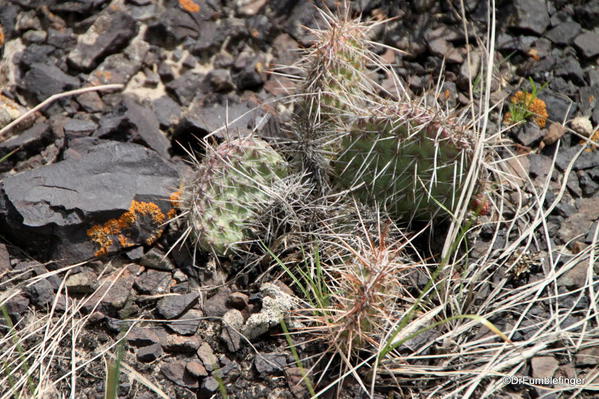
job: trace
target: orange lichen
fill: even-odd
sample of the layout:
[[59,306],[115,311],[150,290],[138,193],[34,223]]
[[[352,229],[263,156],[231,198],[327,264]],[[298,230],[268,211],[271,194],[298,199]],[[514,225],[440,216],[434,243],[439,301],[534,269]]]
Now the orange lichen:
[[101,256],[107,254],[112,246],[126,248],[135,245],[133,236],[136,236],[134,226],[139,223],[141,218],[146,216],[150,218],[149,222],[153,227],[153,233],[144,241],[148,244],[151,244],[157,240],[163,232],[163,228],[162,224],[166,221],[166,217],[158,205],[151,202],[131,201],[130,209],[123,213],[120,217],[108,220],[103,224],[95,225],[87,230],[87,236],[100,247],[95,253],[96,256]]
[[[522,108],[534,116],[534,120],[537,125],[542,128],[545,128],[548,115],[545,102],[539,99],[532,94],[521,91],[517,91],[512,97],[510,101],[514,105]],[[504,122],[512,122],[513,113],[509,112],[504,115]]]
[[179,208],[181,203],[182,189],[179,190],[174,192],[170,195],[169,200],[170,203],[173,208]]
[[[590,141],[597,143],[599,142],[599,129],[597,129],[590,138]],[[588,148],[587,148],[583,151],[587,152],[591,152],[596,150],[599,149],[599,145],[594,144],[590,143]],[[584,145],[587,141],[585,140],[580,140],[579,144]]]
[[193,13],[199,12],[201,8],[198,4],[197,4],[192,0],[179,0],[179,4],[181,8],[182,8],[186,11]]
[[0,26],[0,45],[1,47],[4,43],[4,39],[5,40],[3,29],[1,24]]

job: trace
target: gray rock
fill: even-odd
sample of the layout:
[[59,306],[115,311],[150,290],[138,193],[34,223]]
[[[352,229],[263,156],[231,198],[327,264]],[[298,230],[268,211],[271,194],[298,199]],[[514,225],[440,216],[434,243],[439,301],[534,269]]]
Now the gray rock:
[[161,128],[166,129],[172,128],[178,124],[180,120],[182,112],[182,109],[179,104],[174,101],[170,96],[165,95],[160,97],[152,102],[152,107]]
[[578,177],[583,196],[590,197],[594,195],[599,189],[599,184],[594,181],[589,175],[589,174],[583,171],[578,171]]
[[573,57],[569,57],[560,60],[556,65],[554,72],[556,76],[560,76],[570,80],[577,84],[582,85],[586,84],[585,83],[582,69],[579,62]]
[[580,33],[581,27],[577,22],[571,21],[564,21],[559,24],[547,32],[545,36],[550,39],[553,43],[561,45],[567,45],[571,44],[573,39]]
[[192,354],[196,352],[200,346],[200,339],[196,336],[187,337],[176,334],[169,334],[166,338],[165,342],[162,345],[165,351],[173,353],[179,353]]
[[31,65],[29,70],[24,76],[20,84],[24,91],[31,96],[36,102],[41,102],[53,95],[59,93],[79,87],[80,83],[78,79],[72,76],[66,74],[56,66],[42,63],[36,63]]
[[105,12],[102,12],[89,29],[83,34],[79,36],[77,46],[68,54],[68,61],[74,66],[79,69],[86,70],[90,70],[104,57],[118,51],[127,45],[127,44],[137,32],[137,23],[131,16],[124,12],[120,11],[112,11],[112,7],[107,7]]
[[174,270],[174,266],[170,260],[166,256],[163,252],[156,248],[152,248],[147,252],[146,252],[140,260],[139,264],[148,268],[163,271],[167,271],[169,272]]
[[275,374],[281,374],[287,366],[287,355],[280,353],[258,353],[254,359],[254,366],[257,372],[264,376],[267,376]]
[[227,69],[215,69],[210,71],[206,77],[206,79],[210,85],[215,91],[220,92],[227,92],[233,90],[235,87],[232,80],[230,73]]
[[594,57],[599,55],[599,33],[594,31],[589,32],[585,32],[577,36],[574,40],[574,44],[582,53],[585,57],[590,58]]
[[35,283],[26,287],[25,291],[33,304],[39,307],[44,307],[48,305],[53,301],[54,297],[54,290],[52,285],[48,279],[43,279]]
[[211,398],[218,391],[220,384],[216,378],[212,377],[206,377],[202,382],[200,389],[198,393],[198,398],[204,399]]
[[[599,166],[599,151],[593,151],[589,152],[583,151],[574,163],[573,168],[577,170],[593,169]],[[564,171],[575,156],[582,147],[577,146],[573,146],[560,151],[556,158],[556,165],[560,170]]]
[[134,285],[136,289],[140,292],[144,294],[155,295],[167,292],[171,281],[171,273],[155,270],[150,269],[140,275],[141,276],[136,277]]
[[595,366],[599,365],[599,347],[595,346],[595,347],[586,348],[579,351],[575,356],[575,363],[577,367],[584,366]]
[[545,131],[540,128],[536,123],[526,123],[518,128],[516,131],[516,137],[519,142],[524,145],[530,147],[534,146],[540,142],[544,136]]
[[26,313],[28,309],[30,302],[29,298],[22,294],[16,294],[5,301],[4,305],[9,315],[13,321],[21,320]]
[[189,373],[186,369],[185,365],[185,361],[181,360],[177,360],[164,364],[161,368],[161,372],[171,381],[178,385],[194,389],[199,387],[199,383],[198,379]]
[[164,330],[161,328],[137,327],[133,327],[129,332],[126,337],[127,341],[130,345],[137,346],[146,346],[155,344],[159,344],[161,340],[159,335],[164,335]]
[[141,347],[137,350],[136,355],[137,360],[143,363],[149,363],[154,361],[158,359],[163,353],[162,347],[158,344],[153,344]]
[[238,351],[241,347],[241,337],[240,332],[244,322],[244,318],[242,314],[238,309],[232,309],[226,312],[222,320],[223,324],[223,328],[221,332],[221,338],[227,347],[230,352],[234,352]]
[[92,121],[88,120],[74,119],[69,118],[64,125],[64,132],[67,137],[79,137],[88,136],[94,132],[97,129],[98,125]]
[[575,103],[573,103],[562,96],[555,93],[551,90],[545,89],[538,94],[538,98],[544,101],[546,104],[547,111],[549,115],[549,119],[562,123],[562,121],[569,119],[576,113],[577,107]]
[[12,268],[10,260],[10,255],[7,248],[5,244],[1,243],[0,244],[0,276],[3,276],[13,269]]
[[89,271],[84,271],[69,276],[66,281],[65,285],[70,295],[71,294],[89,294],[94,292],[98,286],[98,280],[97,276],[94,272],[87,270]]
[[206,316],[215,317],[221,317],[228,311],[227,302],[228,298],[230,294],[230,289],[227,287],[223,287],[218,290],[216,294],[205,300],[202,307]]
[[182,335],[187,336],[195,334],[198,329],[200,323],[203,316],[203,314],[200,310],[191,309],[178,318],[173,320],[166,324],[166,327],[170,330],[178,334]]
[[198,93],[206,92],[203,81],[204,75],[192,70],[189,70],[167,84],[166,87],[177,99],[182,106],[188,106]]
[[198,361],[193,360],[186,363],[186,371],[190,374],[196,378],[202,378],[208,376],[208,373],[204,366]]
[[[139,145],[110,141],[102,141],[97,144],[92,140],[85,138],[73,143],[64,160],[58,163],[4,178],[3,197],[9,204],[7,217],[1,222],[27,249],[33,246],[35,240],[46,240],[51,257],[65,262],[74,262],[89,258],[94,255],[119,250],[123,244],[129,245],[150,242],[160,234],[166,214],[171,207],[167,197],[178,188],[178,172],[154,152]],[[135,222],[120,233],[126,239],[124,243],[118,232],[103,230],[103,224],[128,212],[133,205],[134,200],[147,205],[147,210],[136,215]],[[154,219],[159,213],[163,213],[163,220]]]
[[137,38],[123,50],[119,53],[108,56],[95,68],[93,72],[89,74],[88,81],[92,84],[96,85],[103,84],[111,84],[116,83],[125,84],[141,69],[144,58],[149,48],[149,44]]
[[196,304],[200,294],[195,292],[184,295],[172,295],[162,298],[157,305],[157,310],[160,315],[169,320],[176,318],[180,316]]
[[211,372],[219,368],[219,363],[218,359],[215,355],[212,348],[207,342],[203,342],[197,350],[197,354],[206,369]]
[[515,19],[511,25],[513,27],[534,32],[539,35],[543,33],[549,24],[550,20],[545,0],[516,0],[512,3],[515,9]]
[[247,295],[240,292],[232,292],[227,299],[226,304],[229,308],[235,308],[233,309],[243,310],[247,308],[249,303],[249,298]]
[[[19,149],[29,151],[41,151],[41,148],[48,144],[52,137],[53,137],[48,122],[42,121],[19,133],[0,143],[0,153],[2,157],[15,149]],[[0,98],[0,107],[4,105]],[[6,162],[10,161],[10,158],[4,161]]]

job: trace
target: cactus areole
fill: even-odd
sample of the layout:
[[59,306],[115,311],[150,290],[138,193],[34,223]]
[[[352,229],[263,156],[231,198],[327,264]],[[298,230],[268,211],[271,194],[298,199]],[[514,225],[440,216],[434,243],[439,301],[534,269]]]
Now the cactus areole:
[[226,255],[241,243],[253,239],[252,228],[262,209],[269,200],[268,187],[289,174],[286,161],[265,142],[252,136],[227,141],[214,148],[208,148],[207,154],[193,178],[186,186],[183,193],[183,208],[189,212],[187,220],[198,246],[205,251],[212,251],[218,255]]

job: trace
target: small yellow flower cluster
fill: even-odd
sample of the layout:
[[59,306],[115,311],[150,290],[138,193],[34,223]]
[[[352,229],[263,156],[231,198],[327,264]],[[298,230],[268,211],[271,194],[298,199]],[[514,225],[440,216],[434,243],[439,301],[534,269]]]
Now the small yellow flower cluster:
[[[545,128],[548,115],[545,102],[539,99],[535,96],[533,94],[521,91],[517,91],[512,97],[510,101],[514,106],[522,108],[524,111],[523,117],[534,116],[534,120],[537,125],[542,128]],[[504,122],[510,123],[511,122],[519,122],[512,112],[507,112],[504,117]]]

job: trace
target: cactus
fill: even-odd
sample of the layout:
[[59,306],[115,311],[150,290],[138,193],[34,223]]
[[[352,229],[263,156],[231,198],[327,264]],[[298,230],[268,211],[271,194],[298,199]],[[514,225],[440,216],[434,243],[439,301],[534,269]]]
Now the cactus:
[[366,64],[377,56],[368,51],[366,35],[371,25],[355,20],[351,20],[346,13],[342,18],[322,11],[326,25],[325,29],[310,31],[316,38],[313,45],[300,62],[297,68],[305,73],[294,106],[294,121],[291,132],[295,137],[294,144],[294,159],[300,170],[309,172],[313,180],[321,187],[327,187],[327,173],[331,156],[337,152],[337,145],[340,134],[353,116],[352,108],[365,106],[367,95],[375,92],[373,82],[367,75]]
[[342,150],[332,165],[336,184],[343,189],[351,189],[354,197],[367,204],[375,203],[394,217],[406,220],[429,220],[453,210],[460,193],[474,147],[468,131],[456,121],[427,107],[406,103],[381,102],[380,106],[359,119],[341,141]]
[[222,256],[237,249],[240,243],[254,238],[256,234],[255,228],[259,223],[260,212],[269,204],[271,196],[267,190],[288,175],[288,166],[281,156],[262,140],[252,137],[227,140],[215,148],[208,147],[207,154],[203,162],[199,165],[194,177],[184,188],[181,201],[181,208],[188,213],[187,218],[188,228],[200,248]]

